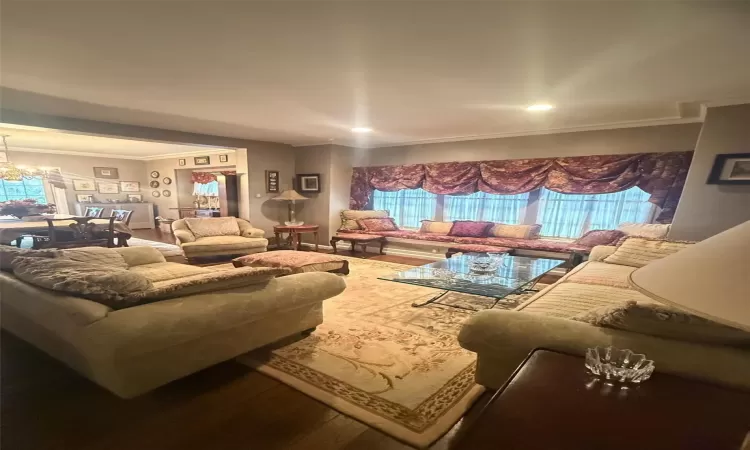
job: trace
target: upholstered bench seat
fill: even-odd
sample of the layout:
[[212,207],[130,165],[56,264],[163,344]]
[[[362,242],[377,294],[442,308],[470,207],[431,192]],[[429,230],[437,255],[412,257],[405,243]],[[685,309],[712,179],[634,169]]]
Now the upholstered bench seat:
[[507,247],[472,244],[461,244],[459,245],[451,246],[446,253],[446,258],[449,258],[453,255],[457,253],[511,253],[514,249]]
[[235,267],[241,267],[245,266],[256,267],[279,267],[292,269],[292,273],[321,272],[329,272],[347,274],[349,273],[348,262],[346,259],[331,255],[312,252],[305,252],[289,250],[280,250],[268,252],[252,254],[237,258],[232,261]]

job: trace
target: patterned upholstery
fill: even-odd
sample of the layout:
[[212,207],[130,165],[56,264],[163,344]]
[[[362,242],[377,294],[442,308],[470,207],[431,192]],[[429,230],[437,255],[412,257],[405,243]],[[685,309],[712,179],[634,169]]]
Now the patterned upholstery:
[[240,236],[240,229],[234,217],[219,217],[217,218],[188,218],[184,219],[187,226],[196,238],[220,236]]
[[375,218],[359,219],[355,222],[360,226],[362,230],[370,232],[391,231],[397,231],[399,230],[395,223],[394,219],[390,217],[384,218]]
[[454,221],[453,225],[448,235],[458,237],[486,237],[489,231],[494,225],[492,222],[470,221]]
[[686,242],[670,241],[637,237],[628,237],[623,239],[613,254],[605,258],[604,262],[612,264],[617,264],[635,267],[642,267],[655,260],[660,259],[675,253],[683,249],[693,243]]
[[448,249],[449,252],[455,251],[456,252],[466,252],[489,253],[504,253],[512,251],[512,249],[507,247],[490,246],[482,245],[462,244],[458,244],[460,245],[453,246]]
[[357,222],[358,219],[375,218],[380,218],[389,217],[390,215],[389,210],[345,210],[341,212],[342,225],[338,231],[357,231],[362,229],[360,225]]
[[321,271],[323,272],[340,270],[346,265],[347,261],[343,258],[338,257],[331,255],[312,252],[304,252],[288,250],[280,250],[276,251],[248,255],[232,260],[233,264],[237,267],[247,266],[252,267],[288,268],[294,273],[300,273]]
[[513,238],[528,239],[539,239],[542,226],[538,224],[528,225],[513,225],[498,223],[491,228],[489,232],[489,237]]
[[575,244],[587,246],[608,245],[613,245],[626,234],[619,230],[590,230],[575,241]]
[[616,288],[610,286],[565,282],[554,284],[554,288],[540,293],[524,304],[518,307],[516,311],[521,311],[563,318],[569,318],[594,309],[621,302],[632,301],[652,304],[652,300],[636,291],[628,289]]

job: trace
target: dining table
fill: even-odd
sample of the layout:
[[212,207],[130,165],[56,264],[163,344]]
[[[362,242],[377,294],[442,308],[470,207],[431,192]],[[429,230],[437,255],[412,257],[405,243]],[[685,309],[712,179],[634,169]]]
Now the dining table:
[[[45,219],[51,219],[55,220],[54,226],[66,227],[72,224],[81,223],[92,223],[101,228],[102,231],[106,231],[109,225],[109,218],[95,218],[65,214],[47,214],[39,216],[31,216],[21,219],[11,216],[0,216],[0,244],[8,244],[20,237],[25,235],[48,231],[48,225]],[[120,239],[128,240],[132,235],[132,230],[123,222],[119,221],[115,221],[113,226],[119,242]]]

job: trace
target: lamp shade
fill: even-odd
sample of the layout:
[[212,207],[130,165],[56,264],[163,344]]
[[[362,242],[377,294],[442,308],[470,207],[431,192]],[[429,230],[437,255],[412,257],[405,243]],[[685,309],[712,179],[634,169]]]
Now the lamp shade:
[[294,189],[290,189],[283,192],[279,195],[273,198],[273,200],[282,201],[294,201],[305,200],[309,199],[296,192]]
[[630,283],[634,288],[657,301],[688,311],[695,315],[738,328],[750,331],[750,220],[666,257],[652,262],[645,266],[634,271],[630,276]]

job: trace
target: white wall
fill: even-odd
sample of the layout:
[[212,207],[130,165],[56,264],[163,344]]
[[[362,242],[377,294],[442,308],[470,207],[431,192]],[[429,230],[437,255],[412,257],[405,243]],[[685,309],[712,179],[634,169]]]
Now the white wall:
[[701,240],[744,222],[750,220],[750,185],[718,185],[706,183],[717,154],[728,153],[750,153],[750,104],[743,105],[709,108],[700,135],[680,203],[677,208],[670,234],[670,238],[686,240]]

